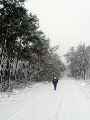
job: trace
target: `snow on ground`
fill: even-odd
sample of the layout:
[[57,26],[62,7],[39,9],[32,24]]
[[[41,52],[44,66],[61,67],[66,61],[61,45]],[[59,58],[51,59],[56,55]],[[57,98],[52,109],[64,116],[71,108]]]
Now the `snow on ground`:
[[[84,96],[82,91],[81,90],[77,85],[77,81],[73,80],[72,81],[70,80],[69,79],[65,85],[66,86],[65,89],[63,100],[63,101],[60,113],[58,119],[59,120],[90,120],[90,99],[89,99]],[[80,85],[79,81],[78,82]]]
[[90,99],[90,80],[77,80],[77,82],[76,83],[80,90],[81,92],[82,90],[82,92],[86,97]]
[[52,83],[46,83],[48,84],[41,83],[37,83],[31,86],[32,87],[27,87],[26,89],[19,91],[14,90],[12,94],[8,97],[7,95],[3,95],[5,96],[3,99],[1,94],[0,98],[0,120],[90,120],[90,98],[88,97],[87,96],[87,91],[85,96],[85,89],[90,90],[90,87],[88,87],[87,83],[85,83],[81,81],[77,81],[70,79],[66,79],[66,78],[64,79],[59,81],[56,92],[53,88]]

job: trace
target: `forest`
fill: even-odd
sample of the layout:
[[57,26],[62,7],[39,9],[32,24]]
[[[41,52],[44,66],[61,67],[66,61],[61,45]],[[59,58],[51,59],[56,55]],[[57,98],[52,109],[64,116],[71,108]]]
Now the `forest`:
[[53,47],[50,46],[50,40],[45,34],[41,29],[40,31],[39,19],[36,14],[30,13],[29,13],[24,4],[25,4],[25,0],[0,0],[0,91],[5,91],[10,90],[12,91],[15,86],[20,84],[25,85],[28,83],[28,84],[34,81],[36,82],[47,81],[51,81],[54,74],[60,78],[65,70],[65,66],[60,57],[56,52],[57,48],[58,50],[58,45]]
[[65,56],[67,61],[68,67],[67,67],[70,72],[70,76],[74,77],[75,78],[82,79],[86,80],[84,79],[90,79],[90,45],[86,46],[85,44],[81,43],[75,48],[76,47],[71,47]]

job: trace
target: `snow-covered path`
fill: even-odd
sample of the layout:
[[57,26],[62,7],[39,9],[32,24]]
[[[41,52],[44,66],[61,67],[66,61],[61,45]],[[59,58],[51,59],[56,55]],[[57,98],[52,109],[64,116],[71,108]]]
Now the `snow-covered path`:
[[[28,88],[20,95],[18,95],[11,97],[11,102],[10,103],[10,99],[5,102],[4,100],[5,107],[2,107],[1,105],[0,112],[0,120],[90,120],[90,98],[86,97],[81,90],[79,86],[80,82],[77,83],[75,80],[66,79],[64,80],[60,80],[56,91],[53,90],[53,87],[51,83],[45,84],[37,84],[32,87],[33,88]],[[13,100],[15,101],[12,102],[12,99]]]

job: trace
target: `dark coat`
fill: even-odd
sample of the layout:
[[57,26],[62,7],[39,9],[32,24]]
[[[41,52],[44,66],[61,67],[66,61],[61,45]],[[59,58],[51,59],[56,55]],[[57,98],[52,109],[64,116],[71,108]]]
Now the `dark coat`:
[[58,78],[54,79],[53,77],[52,83],[55,85],[57,85],[58,81]]

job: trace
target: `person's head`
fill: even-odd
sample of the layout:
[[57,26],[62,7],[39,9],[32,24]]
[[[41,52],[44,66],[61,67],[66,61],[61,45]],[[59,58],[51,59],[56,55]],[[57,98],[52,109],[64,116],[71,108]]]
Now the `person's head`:
[[54,76],[54,80],[55,79],[58,77]]

